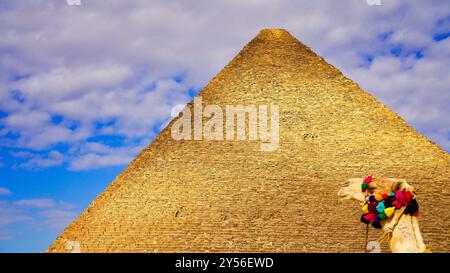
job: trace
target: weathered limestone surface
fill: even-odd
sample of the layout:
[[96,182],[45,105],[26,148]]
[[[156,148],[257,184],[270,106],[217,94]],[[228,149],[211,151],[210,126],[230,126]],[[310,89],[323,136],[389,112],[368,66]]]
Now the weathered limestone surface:
[[[79,242],[82,252],[237,252],[241,251],[264,252],[280,251],[295,252],[362,252],[365,225],[359,223],[360,209],[356,204],[339,203],[337,194],[340,182],[353,177],[363,177],[371,173],[381,177],[405,178],[416,188],[422,214],[419,220],[425,242],[432,251],[450,252],[450,155],[419,134],[401,118],[284,30],[267,29],[261,31],[201,92],[203,104],[232,105],[280,105],[280,148],[272,152],[259,151],[260,143],[256,141],[176,141],[171,138],[169,125],[156,138],[55,241],[47,251],[52,252],[68,252],[67,241]],[[369,239],[375,239],[381,234],[372,228]]]

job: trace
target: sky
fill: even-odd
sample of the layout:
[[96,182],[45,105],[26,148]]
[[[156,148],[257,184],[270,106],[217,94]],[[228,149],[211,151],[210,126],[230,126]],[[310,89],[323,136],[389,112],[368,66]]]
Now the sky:
[[168,0],[79,0],[46,0],[0,0],[0,252],[43,252],[66,226],[83,210],[158,133],[169,120],[172,107],[190,101],[240,50],[249,41],[263,28],[284,28],[405,119],[420,132],[449,152],[450,145],[450,3],[446,0],[438,1],[378,0],[279,0],[202,0],[198,1]]

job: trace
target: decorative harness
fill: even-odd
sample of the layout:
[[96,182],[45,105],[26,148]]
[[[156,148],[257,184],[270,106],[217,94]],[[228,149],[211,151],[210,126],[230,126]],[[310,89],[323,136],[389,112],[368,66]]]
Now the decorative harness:
[[[400,210],[402,215],[404,213],[414,216],[419,216],[419,207],[414,194],[412,191],[400,190],[386,194],[387,193],[381,194],[377,193],[373,194],[370,192],[374,189],[369,185],[373,180],[373,176],[369,174],[363,181],[361,188],[365,195],[365,202],[362,208],[363,214],[360,220],[367,225],[366,230],[365,246],[367,246],[369,223],[375,228],[382,229],[381,222],[393,216],[396,210]],[[387,232],[384,232],[382,236],[377,241],[381,243],[391,231]]]

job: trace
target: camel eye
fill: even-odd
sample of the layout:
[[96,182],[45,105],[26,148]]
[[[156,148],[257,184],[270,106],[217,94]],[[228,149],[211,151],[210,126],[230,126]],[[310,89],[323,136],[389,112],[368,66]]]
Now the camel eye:
[[395,186],[395,189],[396,191],[401,189],[401,187],[403,183],[404,182],[400,182],[396,184],[398,185]]

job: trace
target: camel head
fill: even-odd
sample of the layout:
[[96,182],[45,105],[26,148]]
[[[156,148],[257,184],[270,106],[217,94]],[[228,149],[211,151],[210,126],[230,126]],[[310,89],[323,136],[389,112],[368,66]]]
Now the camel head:
[[[395,191],[402,190],[413,191],[413,189],[404,179],[386,178],[376,178],[374,177],[368,189],[368,193],[371,194],[379,193],[380,194],[388,194]],[[365,194],[362,190],[361,186],[365,178],[351,178],[346,181],[342,184],[340,189],[338,195],[341,200],[352,200],[362,204],[365,202]]]
[[363,178],[351,178],[353,179],[349,179],[342,184],[340,189],[338,193],[338,195],[341,200],[351,200],[356,201],[360,203],[364,203],[365,201],[365,195],[361,189],[361,185],[363,182]]

